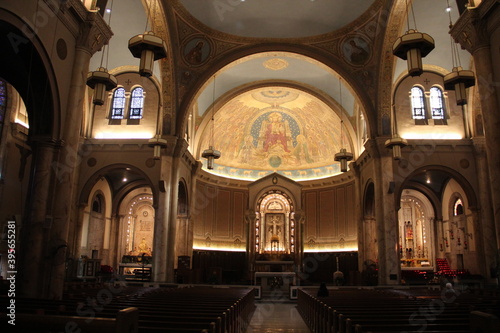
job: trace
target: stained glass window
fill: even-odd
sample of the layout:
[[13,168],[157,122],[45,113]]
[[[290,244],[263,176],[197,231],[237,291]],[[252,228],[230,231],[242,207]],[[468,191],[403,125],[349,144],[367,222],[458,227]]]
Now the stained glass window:
[[6,111],[7,98],[6,85],[4,81],[0,80],[0,138],[1,138],[4,122],[5,115]]
[[125,105],[126,98],[125,100],[125,89],[120,87],[115,90],[113,96],[112,102],[111,117],[113,119],[123,119],[124,115]]
[[442,90],[438,87],[432,87],[430,90],[430,103],[432,115],[433,120],[434,119],[444,119],[443,94]]
[[463,213],[463,204],[461,199],[459,198],[455,201],[454,208],[454,216],[462,215]]
[[130,108],[129,118],[132,119],[141,119],[142,117],[144,101],[144,93],[143,88],[139,87],[132,89],[131,95]]
[[425,105],[424,92],[422,88],[415,86],[411,89],[412,114],[413,119],[425,119]]

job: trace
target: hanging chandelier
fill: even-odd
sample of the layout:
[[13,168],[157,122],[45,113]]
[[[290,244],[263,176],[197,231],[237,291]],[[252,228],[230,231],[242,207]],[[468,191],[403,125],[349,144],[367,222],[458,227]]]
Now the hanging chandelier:
[[161,158],[161,149],[167,147],[167,141],[164,139],[160,137],[162,136],[158,134],[153,138],[149,139],[148,144],[149,147],[153,147],[153,159],[158,160]]
[[385,143],[385,147],[389,149],[392,149],[393,159],[396,160],[400,160],[402,157],[401,149],[406,146],[408,145],[408,143],[406,139],[400,137],[397,133],[392,133],[392,138],[387,140]]
[[475,79],[474,72],[469,70],[464,70],[460,67],[454,67],[450,73],[444,76],[444,86],[446,90],[454,90],[456,97],[456,105],[463,105],[467,104],[467,100],[466,89],[470,87],[475,85]]
[[117,84],[117,80],[116,77],[109,73],[106,68],[100,67],[95,71],[88,73],[87,78],[86,84],[93,89],[93,104],[98,105],[103,105],[105,101],[106,97],[106,92],[116,88]]
[[392,150],[393,160],[400,160],[402,157],[402,148],[408,145],[407,139],[402,138],[398,135],[397,128],[397,120],[394,105],[392,105],[391,112],[391,127],[392,137],[385,142],[385,147]]
[[[95,71],[88,73],[86,83],[89,87],[93,89],[93,105],[104,105],[106,97],[106,92],[111,90],[117,87],[117,80],[115,76],[109,73],[103,65],[105,54],[106,56],[106,67],[108,63],[109,53],[109,47],[107,44],[103,46],[101,56],[100,67]],[[110,8],[110,14],[108,20],[108,27],[111,23],[111,16],[113,4],[112,1]]]
[[153,76],[154,61],[168,57],[167,56],[167,50],[165,41],[154,33],[154,24],[157,10],[155,8],[150,31],[148,31],[148,26],[149,18],[151,15],[151,0],[148,9],[148,14],[146,24],[145,33],[136,35],[129,40],[128,47],[130,51],[135,58],[140,58],[139,71],[140,76],[149,77]]
[[128,47],[134,57],[140,58],[139,72],[140,76],[149,77],[153,75],[154,61],[167,57],[166,49],[166,45],[162,38],[156,36],[153,32],[149,31],[132,37],[129,41]]
[[342,116],[343,112],[342,93],[342,85],[340,75],[339,77],[339,98],[341,110],[340,111],[340,116],[341,120],[340,125],[340,135],[341,147],[340,152],[335,154],[334,159],[336,161],[340,162],[340,166],[341,172],[347,172],[347,162],[352,160],[353,159],[353,155],[351,152],[347,152],[346,148],[344,148],[343,139],[343,123]]
[[214,130],[215,124],[214,126],[215,120],[214,122],[215,104],[215,76],[214,74],[213,85],[213,101],[212,105],[211,124],[211,129],[210,138],[211,142],[208,149],[204,150],[201,156],[207,159],[207,169],[212,170],[213,168],[214,161],[215,159],[219,159],[221,156],[221,152],[215,149],[213,144],[214,140]]
[[[475,76],[473,71],[469,70],[465,70],[462,68],[457,46],[450,34],[450,42],[452,57],[452,71],[448,74],[444,76],[444,86],[446,90],[454,90],[456,98],[456,104],[462,106],[467,104],[467,100],[466,89],[475,85]],[[448,6],[447,10],[449,17],[449,28],[451,29],[453,26],[451,15],[451,8],[448,0],[447,1]]]
[[406,0],[407,21],[408,29],[405,34],[397,39],[393,45],[393,54],[402,59],[407,61],[408,70],[409,76],[420,76],[423,72],[422,58],[428,55],[435,47],[433,38],[428,34],[417,31],[415,18],[412,7],[411,5],[411,10],[415,27],[414,29],[410,29],[408,0]]

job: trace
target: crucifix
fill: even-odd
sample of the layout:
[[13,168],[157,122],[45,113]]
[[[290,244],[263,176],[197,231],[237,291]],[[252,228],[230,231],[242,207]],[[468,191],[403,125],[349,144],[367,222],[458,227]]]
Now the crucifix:
[[430,82],[427,78],[424,80],[424,81],[427,86]]
[[269,232],[271,232],[271,235],[277,235],[278,231],[279,231],[280,217],[278,216],[272,216],[270,222],[268,223],[272,226],[269,228]]

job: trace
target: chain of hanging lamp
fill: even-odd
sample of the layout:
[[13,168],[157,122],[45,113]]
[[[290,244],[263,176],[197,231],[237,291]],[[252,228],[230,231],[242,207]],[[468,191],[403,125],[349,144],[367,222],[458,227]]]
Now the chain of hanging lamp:
[[212,100],[211,120],[209,138],[209,148],[203,151],[202,157],[207,159],[207,169],[212,170],[213,166],[214,160],[220,158],[221,154],[220,151],[216,150],[214,147],[215,124],[214,116],[215,112],[215,81],[216,77],[214,74],[213,81]]
[[339,76],[339,90],[340,114],[340,144],[341,148],[339,153],[335,154],[334,160],[340,162],[340,166],[341,172],[346,172],[347,170],[347,162],[352,160],[353,159],[353,155],[351,152],[347,152],[346,148],[344,148],[343,131],[343,113],[342,90],[342,84],[340,74]]
[[[103,47],[101,55],[100,67],[96,71],[88,73],[86,82],[89,87],[93,89],[93,105],[104,105],[106,97],[106,92],[116,88],[117,84],[117,80],[116,77],[109,73],[107,70],[109,55],[109,47],[106,43]],[[110,6],[110,10],[108,20],[108,26],[111,26],[112,9],[113,5],[113,0]],[[106,67],[103,66],[105,56],[106,54]]]

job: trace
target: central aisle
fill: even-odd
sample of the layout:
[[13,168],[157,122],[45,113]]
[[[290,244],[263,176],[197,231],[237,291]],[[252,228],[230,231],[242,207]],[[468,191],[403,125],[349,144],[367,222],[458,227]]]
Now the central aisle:
[[261,301],[256,303],[256,308],[246,332],[251,333],[309,333],[311,332],[296,309],[296,303],[289,302]]

